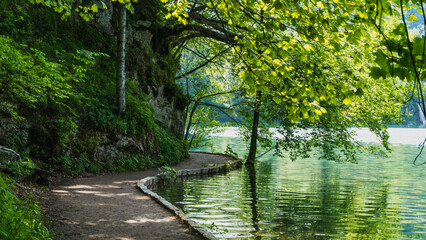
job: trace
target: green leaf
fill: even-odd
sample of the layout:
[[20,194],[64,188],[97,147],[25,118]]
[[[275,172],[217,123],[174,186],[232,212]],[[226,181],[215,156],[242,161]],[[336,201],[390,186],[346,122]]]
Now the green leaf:
[[280,104],[282,102],[281,98],[277,97],[273,97],[273,99],[275,103]]
[[350,98],[345,98],[343,101],[343,104],[348,105],[349,105],[353,102],[352,101]]
[[269,48],[267,48],[264,52],[264,54],[269,54],[273,51]]
[[107,8],[106,4],[102,1],[100,2],[101,4],[103,9],[107,9]]
[[417,21],[417,17],[413,14],[410,14],[408,18],[407,17],[408,21],[412,22],[416,22]]
[[362,96],[364,93],[363,89],[361,88],[357,88],[356,92],[354,93],[358,96]]
[[321,115],[324,113],[319,109],[314,109],[314,111],[317,115]]
[[394,70],[394,75],[398,77],[402,80],[403,80],[409,76],[410,75],[407,70],[406,68],[399,67],[395,67]]
[[386,71],[378,67],[372,67],[371,69],[370,76],[375,79],[384,78],[386,77],[386,73],[388,73]]
[[93,4],[91,8],[92,11],[94,12],[98,12],[98,9],[97,4]]
[[305,44],[304,46],[305,50],[309,52],[314,51],[314,48],[309,44]]
[[357,13],[360,17],[364,19],[368,19],[369,16],[368,16],[367,12],[363,11],[357,11]]
[[278,11],[283,9],[284,6],[282,2],[280,1],[274,1],[273,8],[274,8]]

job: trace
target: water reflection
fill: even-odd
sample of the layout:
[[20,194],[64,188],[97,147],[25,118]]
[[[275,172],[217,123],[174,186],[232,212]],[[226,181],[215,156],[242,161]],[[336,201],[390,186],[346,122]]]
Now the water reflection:
[[257,237],[254,239],[260,239],[260,236],[256,236],[256,234],[260,229],[258,225],[258,204],[257,188],[256,175],[256,170],[254,165],[247,165],[249,166],[245,166],[247,170],[249,179],[249,186],[245,188],[250,190],[250,204],[252,215],[252,222],[251,220],[254,229],[251,233]]
[[[264,160],[257,163],[256,170],[245,168],[225,175],[179,182],[169,188],[156,190],[161,195],[181,208],[192,218],[201,224],[210,228],[217,237],[225,239],[426,239],[426,179],[424,167],[416,167],[411,164],[416,152],[415,146],[396,146],[391,158],[376,158],[369,156],[362,157],[358,164],[350,164],[321,161],[314,159],[304,159],[293,162],[270,155]],[[228,143],[232,144],[233,151],[244,152],[244,145],[235,138],[219,138],[223,151]]]

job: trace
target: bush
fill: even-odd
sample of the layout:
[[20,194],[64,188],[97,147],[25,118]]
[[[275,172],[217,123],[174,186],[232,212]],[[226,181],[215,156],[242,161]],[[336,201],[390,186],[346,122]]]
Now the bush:
[[146,133],[147,130],[152,130],[155,126],[153,117],[152,108],[149,104],[147,100],[142,96],[136,97],[138,96],[133,96],[128,93],[126,99],[127,101],[127,106],[125,119],[126,121],[126,127],[125,132],[128,134],[133,134],[137,136],[140,136]]
[[175,138],[172,134],[161,128],[157,126],[155,129],[155,135],[158,139],[158,146],[160,154],[158,157],[158,165],[173,165],[179,162],[188,155],[187,148],[184,142]]
[[34,203],[22,201],[15,196],[9,187],[12,186],[10,178],[4,177],[0,174],[0,239],[14,239],[18,240],[20,239],[24,240],[31,239],[51,239],[47,228],[43,224],[39,207]]
[[[44,53],[36,49],[30,48],[25,45],[16,43],[7,36],[0,35],[0,87],[7,95],[2,97],[13,101],[22,103],[30,108],[45,107],[49,104],[55,106],[64,104],[72,92],[68,81],[73,77],[61,64],[48,61]],[[6,106],[1,107],[9,110],[10,114],[15,117],[19,117],[14,108]]]

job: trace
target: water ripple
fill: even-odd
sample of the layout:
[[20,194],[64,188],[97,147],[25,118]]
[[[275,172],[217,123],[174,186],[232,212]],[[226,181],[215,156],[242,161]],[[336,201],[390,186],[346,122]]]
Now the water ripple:
[[[168,188],[156,190],[158,193],[181,208],[193,219],[209,229],[216,237],[224,239],[426,239],[426,183],[425,168],[416,167],[411,164],[416,147],[407,145],[396,145],[391,158],[381,159],[367,156],[362,158],[358,164],[344,164],[308,159],[292,162],[287,159],[272,157],[258,163],[256,174],[251,174],[244,168],[225,175],[177,182]],[[229,141],[221,138],[221,143]]]

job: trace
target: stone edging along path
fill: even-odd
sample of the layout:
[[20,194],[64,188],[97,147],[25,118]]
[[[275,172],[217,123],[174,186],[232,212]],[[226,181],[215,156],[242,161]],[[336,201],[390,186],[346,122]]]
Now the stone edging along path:
[[[137,184],[137,188],[174,214],[193,231],[199,234],[203,237],[210,240],[218,240],[215,236],[202,227],[193,220],[186,216],[182,211],[159,195],[149,189],[155,186],[160,186],[167,183],[167,178],[165,173],[160,173],[153,177],[147,177],[141,180]],[[217,166],[208,167],[197,169],[185,169],[179,170],[176,174],[176,178],[182,177],[205,176],[209,176],[222,173],[228,172],[231,170],[236,169],[242,166],[242,161],[235,157],[223,154],[213,154],[218,155],[226,156],[235,160],[229,161],[225,164],[221,164]]]

